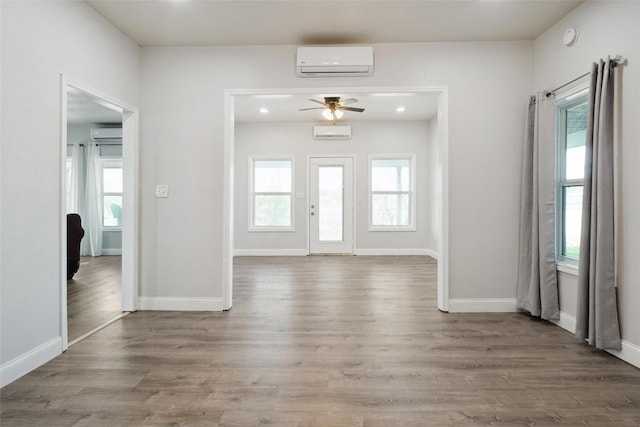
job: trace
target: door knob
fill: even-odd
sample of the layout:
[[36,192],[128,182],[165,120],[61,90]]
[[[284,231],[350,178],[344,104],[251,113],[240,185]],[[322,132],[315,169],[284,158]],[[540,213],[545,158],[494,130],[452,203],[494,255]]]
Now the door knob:
[[312,215],[312,216],[316,214],[313,212],[311,212],[310,215]]

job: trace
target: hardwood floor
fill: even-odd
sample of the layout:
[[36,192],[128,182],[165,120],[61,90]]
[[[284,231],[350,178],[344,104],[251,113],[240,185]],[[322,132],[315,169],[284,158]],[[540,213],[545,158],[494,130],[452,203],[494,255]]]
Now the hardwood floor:
[[71,347],[66,353],[1,390],[1,425],[111,426],[115,425],[288,426],[352,426],[356,427],[497,425],[502,426],[640,426],[640,370],[613,357],[584,345],[558,327],[522,314],[445,314],[435,308],[436,263],[428,257],[363,257],[322,256],[287,258],[235,258],[234,309],[223,313],[187,312],[136,312]]
[[68,339],[71,342],[96,328],[101,326],[120,315],[122,311],[121,268],[121,256],[107,256],[91,257],[81,257],[80,267],[72,280],[67,281]]

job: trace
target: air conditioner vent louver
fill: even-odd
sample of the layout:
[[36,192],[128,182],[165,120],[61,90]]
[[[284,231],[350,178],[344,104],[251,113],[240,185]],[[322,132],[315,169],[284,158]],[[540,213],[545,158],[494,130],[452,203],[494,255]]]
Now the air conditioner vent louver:
[[337,46],[333,47],[325,46],[305,46],[297,48],[296,63],[296,75],[300,77],[306,77],[371,76],[373,72],[374,60],[373,47],[369,46]]
[[113,141],[122,139],[122,128],[97,128],[95,129],[91,129],[91,139],[98,141]]
[[313,135],[314,139],[319,140],[347,140],[351,139],[351,126],[313,126]]

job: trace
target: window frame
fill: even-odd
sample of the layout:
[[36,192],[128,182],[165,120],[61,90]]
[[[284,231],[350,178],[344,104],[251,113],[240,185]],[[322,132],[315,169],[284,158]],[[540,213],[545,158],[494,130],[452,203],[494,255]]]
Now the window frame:
[[[106,231],[115,231],[122,230],[122,221],[120,221],[120,225],[116,226],[104,225],[104,201],[105,197],[114,196],[120,196],[124,202],[124,167],[122,157],[104,156],[99,157],[99,165],[100,169],[99,174],[100,185],[99,183],[100,192],[99,196],[100,204],[100,216],[101,220],[100,224],[102,229]],[[123,181],[123,192],[104,192],[104,169],[117,169],[122,169]],[[108,163],[118,163],[120,167],[104,167]]]
[[561,267],[569,268],[572,272],[578,268],[579,258],[574,257],[563,254],[563,249],[565,245],[565,191],[567,188],[578,187],[584,188],[584,177],[580,179],[566,179],[566,169],[567,133],[566,118],[567,110],[583,104],[588,103],[589,91],[588,82],[583,82],[570,90],[557,97],[556,102],[556,192],[556,264]]
[[[395,153],[393,154],[370,154],[368,161],[368,231],[416,231],[416,153]],[[409,191],[373,191],[373,162],[376,160],[409,160]],[[373,225],[373,196],[376,194],[409,194],[409,224],[405,225]]]
[[[248,216],[248,232],[295,232],[295,226],[295,156],[291,155],[265,156],[257,155],[255,156],[249,156],[248,161]],[[256,192],[254,179],[255,167],[256,161],[288,161],[291,165],[290,174],[291,172],[291,187],[289,192]],[[255,199],[257,195],[289,195],[290,201],[290,225],[276,226],[269,226],[255,225]]]

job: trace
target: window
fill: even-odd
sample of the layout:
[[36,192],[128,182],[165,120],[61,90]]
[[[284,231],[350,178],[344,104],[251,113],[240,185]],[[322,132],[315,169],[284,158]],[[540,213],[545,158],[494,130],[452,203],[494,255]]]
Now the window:
[[293,231],[293,205],[292,201],[293,187],[293,158],[266,159],[256,158],[250,158],[250,218],[249,231]]
[[557,134],[558,184],[557,188],[558,224],[558,242],[557,255],[558,261],[570,264],[576,264],[579,258],[582,212],[582,200],[584,176],[585,150],[585,143],[587,123],[587,92],[584,90],[559,99],[557,103]]
[[123,194],[123,175],[122,160],[101,160],[101,190],[102,212],[102,223],[103,227],[121,227],[121,217]]
[[409,155],[383,155],[370,157],[369,184],[370,193],[369,198],[369,230],[388,230],[415,230],[414,218],[415,214],[415,180],[414,176],[415,154]]

